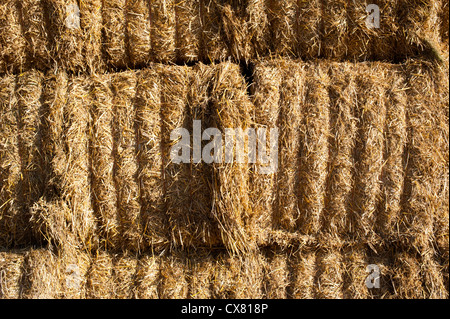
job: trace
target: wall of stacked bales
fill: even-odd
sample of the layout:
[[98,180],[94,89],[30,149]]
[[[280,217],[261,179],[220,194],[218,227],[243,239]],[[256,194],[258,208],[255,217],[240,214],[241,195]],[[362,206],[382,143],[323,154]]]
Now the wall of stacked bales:
[[[245,0],[155,1],[139,0],[0,0],[0,298],[449,298],[449,246],[448,185],[449,163],[448,1],[441,0],[305,1]],[[171,158],[171,131],[182,127],[192,133],[194,120],[201,120],[202,128],[278,129],[278,169],[270,174],[259,174],[264,165],[248,162],[177,164]],[[365,23],[367,4],[376,3],[381,9],[381,28],[369,30]],[[381,267],[381,289],[368,289],[365,283],[369,263]],[[191,140],[191,154],[196,151]]]

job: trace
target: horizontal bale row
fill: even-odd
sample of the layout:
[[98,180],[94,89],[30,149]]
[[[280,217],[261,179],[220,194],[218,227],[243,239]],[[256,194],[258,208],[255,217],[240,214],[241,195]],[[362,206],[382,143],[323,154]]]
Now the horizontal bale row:
[[[394,0],[360,1],[356,2],[319,0],[309,1],[285,0],[281,1],[249,0],[242,1],[228,0],[181,1],[107,0],[66,1],[58,0],[4,0],[0,6],[0,73],[12,72],[16,73],[33,68],[45,70],[52,66],[61,68],[73,73],[86,72],[95,73],[110,69],[122,69],[148,66],[150,62],[176,62],[180,63],[222,61],[230,57],[237,61],[247,61],[270,55],[308,59],[323,58],[338,60],[364,61],[368,60],[399,61],[411,56],[420,56],[431,59],[442,59],[442,51],[449,52],[442,43],[448,42],[448,2],[441,0],[416,1],[406,0]],[[378,9],[369,9],[376,4]]]

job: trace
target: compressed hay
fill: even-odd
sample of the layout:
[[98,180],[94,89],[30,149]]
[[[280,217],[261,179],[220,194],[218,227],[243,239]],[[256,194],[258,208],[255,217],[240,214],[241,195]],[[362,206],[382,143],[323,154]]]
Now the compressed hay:
[[160,258],[156,256],[150,255],[143,255],[138,261],[136,273],[136,284],[134,292],[134,297],[137,299],[159,299],[159,292],[158,287],[160,280]]
[[354,182],[353,170],[354,164],[353,153],[356,141],[357,125],[357,119],[355,116],[355,102],[357,97],[357,93],[354,65],[349,63],[332,63],[330,66],[330,76],[332,79],[329,89],[330,103],[330,159],[328,179],[326,213],[323,217],[323,231],[321,235],[324,242],[334,242],[339,244],[340,241],[345,239],[348,232],[349,204],[351,200],[350,196]]
[[299,58],[307,59],[316,58],[321,55],[321,38],[320,34],[321,30],[321,14],[322,14],[320,1],[316,0],[312,1],[297,1],[298,9],[298,13],[297,17],[298,21],[297,31],[298,45],[297,53]]
[[447,45],[447,49],[448,51],[449,35],[449,2],[444,0],[442,2],[441,0],[441,5],[439,13],[440,22],[440,26],[441,42],[442,42]]
[[318,298],[315,294],[314,287],[316,284],[316,253],[311,251],[307,251],[303,252],[294,252],[288,255],[287,266],[290,273],[290,283],[287,288],[288,296],[294,299],[309,299]]
[[200,13],[201,17],[201,25],[203,25],[201,43],[201,61],[206,62],[204,63],[213,62],[224,61],[229,55],[228,49],[226,44],[223,40],[221,32],[222,32],[221,17],[220,9],[216,0],[201,0],[201,9]]
[[1,49],[0,58],[0,73],[11,72],[21,72],[24,66],[26,58],[25,53],[25,48],[26,44],[24,36],[21,32],[20,19],[20,15],[17,4],[15,0],[4,0],[0,5],[0,45]]
[[366,270],[368,257],[364,245],[358,245],[356,246],[345,247],[342,255],[343,273],[343,298],[348,299],[367,299],[369,296],[369,291],[366,285],[366,280],[368,273]]
[[5,76],[0,79],[0,181],[0,247],[9,247],[17,243],[23,242],[25,234],[24,227],[25,220],[21,210],[23,201],[22,191],[20,191],[21,175],[21,163],[19,153],[18,130],[18,112],[17,103],[14,94],[15,81],[13,76]]
[[275,251],[272,256],[270,256],[265,264],[263,286],[264,284],[264,297],[268,299],[287,299],[287,288],[289,284],[289,276],[288,261],[286,255],[281,252],[277,252]]
[[82,52],[85,59],[85,66],[88,71],[92,73],[101,72],[104,68],[104,62],[102,54],[102,0],[84,0],[79,2],[80,16],[80,25],[83,31],[83,48]]
[[342,60],[345,58],[347,51],[347,47],[346,36],[348,32],[348,28],[347,9],[348,1],[344,0],[326,0],[322,2],[322,22],[323,26],[321,40],[320,55],[330,59]]
[[129,44],[130,64],[134,67],[146,65],[150,58],[151,43],[150,34],[150,6],[147,0],[132,0],[126,2],[127,8],[127,32],[129,40]]
[[189,271],[190,272],[189,279],[189,299],[211,299],[212,295],[211,287],[211,283],[213,279],[214,263],[214,259],[207,250],[203,251],[200,251],[188,259]]
[[302,112],[305,114],[300,125],[300,141],[301,145],[300,154],[300,214],[297,224],[301,233],[308,235],[315,234],[319,231],[321,223],[321,218],[325,205],[326,177],[329,152],[328,142],[329,128],[329,100],[328,91],[329,79],[327,73],[327,65],[323,67],[319,66],[311,66],[306,71],[307,77],[305,81],[305,91],[301,107]]
[[22,32],[26,40],[26,64],[27,68],[35,67],[39,69],[45,69],[49,67],[50,63],[50,58],[48,34],[46,19],[46,13],[43,4],[41,0],[26,0],[20,2],[21,11],[20,11],[22,30]]
[[[251,251],[255,244],[255,234],[251,233],[250,222],[254,217],[249,202],[249,172],[248,157],[244,154],[243,163],[219,161],[219,163],[213,163],[213,208],[212,213],[218,222],[225,247],[234,252]],[[223,63],[216,66],[211,96],[213,125],[222,132],[227,128],[241,128],[244,132],[251,126],[250,115],[253,111],[253,106],[247,95],[244,80],[240,74],[238,66],[230,63]]]
[[91,111],[92,121],[91,139],[90,143],[91,147],[92,165],[92,191],[94,211],[99,223],[99,229],[101,240],[101,245],[106,249],[119,247],[119,235],[120,231],[119,218],[117,208],[117,191],[115,186],[114,173],[114,151],[113,128],[113,95],[109,86],[111,78],[108,74],[104,76],[92,76],[93,95],[93,99]]
[[102,5],[103,33],[104,37],[103,42],[106,62],[108,66],[119,68],[124,68],[128,66],[129,62],[127,48],[128,45],[126,37],[126,0],[103,0]]
[[24,253],[19,251],[6,251],[4,252],[0,252],[0,299],[18,299],[20,295],[22,267],[24,259]]
[[147,245],[161,245],[168,242],[168,236],[167,221],[165,213],[164,200],[163,161],[161,145],[161,135],[162,131],[161,124],[161,102],[160,98],[161,90],[161,86],[158,74],[152,70],[145,70],[139,73],[137,83],[135,104],[136,112],[137,140],[138,150],[138,175],[139,181],[142,223],[144,231],[144,247]]
[[138,168],[136,152],[137,150],[135,125],[136,117],[134,105],[134,101],[136,90],[136,73],[131,71],[114,74],[111,79],[112,91],[114,95],[113,102],[113,109],[114,115],[113,128],[115,163],[115,183],[117,191],[117,200],[122,242],[123,246],[135,251],[139,250],[142,244],[141,206],[139,198],[140,193],[137,176],[138,172]]
[[165,256],[161,258],[160,278],[159,293],[159,298],[164,299],[186,299],[188,296],[189,285],[188,282],[188,264],[186,255],[183,253],[173,253],[169,256]]
[[76,12],[79,8],[76,0],[49,0],[45,2],[49,17],[49,22],[51,26],[49,33],[53,40],[51,50],[52,58],[57,60],[57,67],[60,67],[68,71],[76,72],[82,69],[84,64],[83,50],[83,32],[80,26],[79,16]]
[[421,268],[425,290],[427,300],[428,299],[448,299],[448,291],[446,287],[445,278],[445,270],[441,268],[439,264],[435,259],[434,252],[432,248],[423,254],[421,259],[422,264]]
[[96,255],[93,258],[92,263],[87,274],[86,287],[86,298],[91,299],[109,299],[114,297],[114,289],[113,262],[113,256],[105,252],[101,251],[97,251]]
[[422,299],[427,298],[424,290],[423,279],[421,275],[421,266],[417,257],[407,252],[397,252],[394,257],[394,262],[392,272],[392,282],[395,293],[393,297],[401,299]]
[[113,260],[113,274],[114,288],[112,298],[117,299],[129,299],[133,295],[135,276],[137,268],[137,264],[138,260],[137,258],[127,253],[122,254],[124,255],[116,256]]
[[247,0],[246,13],[246,20],[248,31],[248,41],[250,48],[250,56],[247,57],[247,59],[254,58],[258,58],[269,54],[269,22],[267,12],[267,8],[265,0]]
[[186,63],[198,61],[200,56],[200,46],[202,33],[201,16],[200,18],[201,6],[201,1],[195,0],[187,0],[181,2],[175,3],[176,20],[176,57],[177,61]]
[[65,249],[59,250],[58,255],[59,278],[62,289],[62,293],[61,298],[68,299],[82,299],[86,298],[86,288],[87,274],[92,261],[89,253],[85,251],[66,247]]
[[[280,98],[280,89],[282,73],[280,69],[270,63],[258,65],[255,69],[254,76],[254,82],[253,103],[255,108],[255,112],[252,120],[255,124],[255,129],[267,129],[266,142],[267,155],[271,156],[269,132],[277,127],[280,108],[279,102]],[[263,244],[268,240],[267,236],[272,227],[273,222],[272,220],[276,207],[276,181],[275,170],[269,174],[262,174],[262,170],[265,167],[270,169],[270,165],[260,163],[256,163],[252,171],[250,189],[250,198],[254,215],[251,227],[256,227],[254,231],[258,238],[257,239],[258,244]]]
[[177,23],[176,18],[176,0],[159,0],[150,2],[150,18],[151,24],[150,28],[151,48],[151,53],[152,61],[164,63],[175,61],[176,53],[176,27]]
[[[372,251],[367,251],[367,265],[376,265],[379,270],[379,278],[380,288],[373,288],[368,290],[369,298],[374,299],[390,299],[394,295],[394,291],[392,279],[393,269],[393,260],[394,255],[392,247],[387,247],[387,249],[379,249],[377,254]],[[368,277],[369,272],[365,273]]]
[[406,116],[407,98],[405,87],[406,85],[404,77],[399,68],[389,67],[387,78],[388,78],[389,86],[386,96],[385,144],[383,173],[382,178],[383,182],[382,187],[383,203],[379,214],[377,217],[377,234],[386,240],[393,235],[399,229],[402,206],[402,196],[404,189],[404,155],[407,136]]
[[237,255],[230,255],[226,253],[221,254],[217,257],[214,272],[212,284],[212,298],[217,299],[255,299],[262,298],[262,283],[264,263],[259,252],[252,252],[245,256]]
[[52,299],[61,298],[62,294],[62,289],[59,275],[58,258],[52,251],[45,249],[30,249],[25,256],[23,264],[23,272],[21,282],[21,288],[20,299]]
[[384,162],[383,154],[384,150],[384,131],[386,116],[386,106],[385,104],[386,92],[384,84],[387,82],[385,66],[375,63],[373,64],[363,64],[357,70],[356,82],[358,87],[357,99],[358,103],[356,113],[359,120],[358,132],[355,149],[355,185],[349,222],[349,234],[351,238],[371,241],[375,240],[375,226],[377,214],[377,210],[381,193],[381,184],[382,170]]
[[297,57],[299,45],[298,44],[299,39],[298,34],[298,21],[300,14],[297,0],[283,0],[279,1],[275,0],[266,1],[267,5],[267,12],[270,29],[270,37],[272,44],[271,51],[278,56],[284,56]]
[[326,250],[317,253],[316,262],[316,281],[314,286],[315,294],[315,298],[320,299],[341,299],[344,297],[343,292],[343,273],[342,256],[340,250]]
[[290,232],[296,232],[296,224],[299,217],[299,191],[300,185],[299,174],[300,152],[300,124],[303,116],[301,110],[301,97],[304,93],[304,69],[293,63],[289,63],[283,66],[282,81],[280,85],[280,98],[279,103],[280,107],[279,124],[280,131],[279,142],[279,169],[277,177],[277,208],[274,218],[274,226]]

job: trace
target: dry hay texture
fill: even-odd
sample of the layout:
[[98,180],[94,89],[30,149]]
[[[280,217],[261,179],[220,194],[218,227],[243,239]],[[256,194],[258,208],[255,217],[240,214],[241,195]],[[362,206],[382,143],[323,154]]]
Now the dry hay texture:
[[[232,59],[237,62],[246,62],[268,56],[292,57],[305,59],[326,58],[335,60],[364,61],[368,60],[401,61],[413,56],[423,56],[430,60],[448,60],[448,0],[383,0],[363,1],[325,0],[304,1],[292,0],[215,0],[187,1],[160,0],[156,1],[136,0],[66,0],[1,0],[0,5],[0,73],[16,73],[34,68],[45,70],[51,66],[73,73],[85,72],[96,73],[104,71],[148,66],[152,62],[172,63],[217,62]],[[366,24],[366,6],[375,3],[380,9],[380,28],[369,28]]]
[[[231,0],[102,0],[0,0],[0,299],[19,298],[239,298],[349,298],[448,298],[449,294],[449,161],[448,0],[375,0],[371,1]],[[271,164],[250,161],[252,154],[245,153],[252,140],[241,140],[244,151],[238,149],[239,134],[233,133],[232,161],[194,161],[210,141],[189,139],[190,163],[180,164],[171,158],[172,147],[181,139],[171,140],[171,132],[178,127],[193,133],[201,120],[200,135],[207,127],[222,131],[224,147],[226,129],[278,129],[276,153],[268,152],[277,159],[277,169],[261,175]],[[366,27],[366,6],[372,2],[382,10],[379,30]],[[368,289],[365,283],[370,263],[380,267],[380,289]],[[270,145],[270,133],[256,136],[255,143]]]

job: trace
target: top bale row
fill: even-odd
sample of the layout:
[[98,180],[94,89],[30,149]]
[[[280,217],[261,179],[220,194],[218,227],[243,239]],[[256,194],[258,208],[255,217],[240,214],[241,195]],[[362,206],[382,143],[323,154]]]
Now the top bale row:
[[[444,44],[448,44],[448,2],[441,0],[372,0],[368,1],[320,0],[307,1],[287,0],[187,0],[179,2],[172,0],[84,0],[0,0],[0,73],[18,73],[32,68],[46,70],[52,67],[62,68],[70,72],[86,72],[93,73],[116,69],[145,67],[150,62],[170,63],[217,62],[231,58],[235,61],[246,61],[272,55],[305,59],[322,58],[353,61],[380,60],[395,62],[412,56],[439,55],[440,48],[446,51]],[[369,4],[376,4],[380,9],[380,28],[368,28],[366,22],[368,14],[365,10]]]

